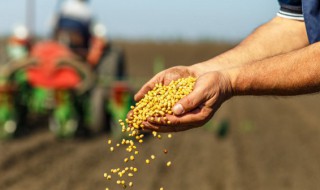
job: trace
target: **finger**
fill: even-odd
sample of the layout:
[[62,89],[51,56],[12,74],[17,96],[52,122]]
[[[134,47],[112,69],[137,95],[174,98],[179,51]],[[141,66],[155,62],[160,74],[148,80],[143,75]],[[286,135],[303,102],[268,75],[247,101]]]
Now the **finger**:
[[150,124],[151,123],[159,125],[166,125],[168,121],[168,118],[167,120],[166,116],[161,117],[161,116],[159,117],[148,117],[147,120]]
[[181,127],[171,126],[158,125],[147,122],[145,124],[144,122],[145,129],[149,130],[154,131],[165,133],[174,132],[184,131],[190,129],[190,128],[185,126]]
[[199,127],[203,125],[212,117],[213,113],[211,109],[209,108],[201,108],[203,109],[197,108],[199,109],[194,110],[191,112],[184,114],[186,115],[180,116],[168,115],[167,118],[170,123],[161,121],[161,122],[156,121],[152,120],[152,122],[146,122],[145,127],[149,129],[150,130],[152,130],[160,132],[177,132],[187,130],[193,128]]
[[162,79],[161,75],[160,74],[162,73],[160,73],[156,75],[152,78],[145,84],[142,86],[140,90],[136,93],[134,97],[135,101],[138,101],[142,99],[147,92],[153,89],[156,83],[160,83]]
[[180,116],[171,115],[167,117],[170,122],[171,123],[167,125],[170,126],[178,126],[176,127],[188,126],[192,127],[195,126],[199,126],[205,123],[208,118],[209,118],[212,111],[210,108],[197,108]]
[[146,128],[142,128],[140,129],[139,130],[140,135],[141,134],[152,133],[152,130]]
[[173,106],[172,110],[174,114],[178,116],[188,112],[195,109],[202,103],[205,101],[206,93],[200,85],[196,86],[195,84],[194,90],[191,93],[180,100]]
[[193,76],[194,75],[186,71],[186,68],[181,66],[176,66],[178,67],[173,67],[169,69],[162,71],[161,72],[157,74],[144,85],[143,86],[136,94],[135,96],[135,100],[138,101],[142,99],[147,92],[153,89],[156,83],[160,83],[164,85],[168,85],[172,80],[176,80],[182,77],[187,77],[191,75]]
[[130,120],[131,119],[132,119],[133,114],[133,110],[131,110],[127,113],[126,118]]

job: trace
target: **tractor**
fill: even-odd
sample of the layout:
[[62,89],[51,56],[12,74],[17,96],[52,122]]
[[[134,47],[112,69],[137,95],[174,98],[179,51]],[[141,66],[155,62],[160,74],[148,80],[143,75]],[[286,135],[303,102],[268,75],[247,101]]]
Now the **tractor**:
[[133,103],[133,93],[126,80],[124,53],[112,44],[106,36],[106,29],[103,24],[95,23],[87,2],[82,0],[62,1],[54,21],[50,39],[31,44],[30,36],[27,29],[20,27],[15,33],[14,37],[9,40],[7,51],[9,62],[0,66],[0,138],[9,138],[25,132],[29,115],[40,115],[47,116],[50,130],[59,138],[69,138],[96,133],[102,130],[111,130],[112,134],[119,137],[121,129],[117,124],[117,119],[125,119],[127,113]]
[[71,138],[78,135],[86,135],[98,132],[104,130],[111,130],[112,134],[119,137],[121,129],[117,124],[117,119],[125,119],[126,115],[130,109],[130,105],[133,104],[132,91],[126,82],[120,80],[116,77],[119,72],[117,69],[122,69],[121,59],[122,55],[116,50],[106,52],[101,62],[94,70],[67,47],[60,43],[55,41],[42,41],[32,46],[29,57],[20,59],[4,65],[0,74],[0,138],[9,138],[22,133],[26,130],[27,117],[29,114],[36,115],[47,115],[50,130],[59,138]]

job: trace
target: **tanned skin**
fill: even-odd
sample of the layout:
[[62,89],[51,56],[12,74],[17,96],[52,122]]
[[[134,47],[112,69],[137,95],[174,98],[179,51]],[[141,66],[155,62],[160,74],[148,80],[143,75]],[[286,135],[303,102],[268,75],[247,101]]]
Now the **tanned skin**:
[[160,122],[150,121],[143,123],[148,129],[164,132],[173,132],[186,130],[201,126],[207,122],[225,101],[235,96],[252,95],[269,95],[286,96],[320,92],[320,43],[309,45],[304,22],[277,17],[267,23],[261,26],[234,48],[222,54],[207,61],[190,66],[179,66],[167,69],[157,74],[140,89],[135,97],[136,101],[140,100],[146,92],[153,88],[155,83],[160,83],[167,84],[171,81],[182,77],[195,76],[197,79],[193,92],[179,101],[173,108],[174,115],[168,115],[167,117],[171,124],[165,124]]

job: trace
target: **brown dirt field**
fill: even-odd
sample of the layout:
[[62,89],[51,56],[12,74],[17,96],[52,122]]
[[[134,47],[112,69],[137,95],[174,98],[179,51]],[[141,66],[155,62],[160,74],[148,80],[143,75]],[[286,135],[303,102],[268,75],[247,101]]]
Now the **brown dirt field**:
[[[167,190],[191,190],[195,189],[206,190],[289,190],[318,189],[320,185],[320,153],[319,149],[320,139],[319,95],[284,98],[258,97],[243,97],[235,98],[225,103],[212,120],[206,127],[175,134],[173,138],[160,141],[151,139],[144,142],[141,158],[149,157],[151,153],[156,153],[157,161],[149,166],[140,166],[141,170],[136,177],[134,190],[155,190],[162,186]],[[117,151],[110,153],[106,141],[109,135],[103,134],[87,140],[79,139],[67,141],[57,141],[47,129],[45,125],[25,137],[5,142],[0,142],[0,189],[7,190],[81,190],[104,189],[109,186],[111,190],[120,188],[102,178],[104,172],[122,162],[123,152]],[[126,43],[122,42],[118,44],[125,49],[128,56],[129,72],[132,77],[141,77],[141,82],[152,75],[152,64],[154,57],[159,55],[165,58],[167,67],[178,64],[189,64],[206,59],[228,48],[228,46],[219,47],[213,44],[155,43]],[[225,138],[218,138],[213,127],[222,120],[227,120],[230,125],[230,131]],[[172,168],[166,168],[163,163],[169,159],[173,161]],[[165,146],[170,152],[165,156],[161,152]]]

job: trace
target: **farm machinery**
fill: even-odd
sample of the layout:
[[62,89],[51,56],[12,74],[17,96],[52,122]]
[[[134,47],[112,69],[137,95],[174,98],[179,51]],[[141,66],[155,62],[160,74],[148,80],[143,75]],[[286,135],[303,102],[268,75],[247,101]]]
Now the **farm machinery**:
[[29,56],[12,61],[1,66],[0,71],[0,138],[3,139],[11,138],[25,132],[29,115],[46,115],[47,117],[50,130],[59,138],[70,138],[79,135],[86,135],[104,130],[110,130],[115,136],[119,135],[121,130],[116,121],[119,119],[124,119],[133,102],[132,93],[127,83],[121,80],[124,77],[118,69],[123,69],[123,58],[122,53],[114,49],[107,52],[100,63],[93,70],[90,65],[71,51],[67,46],[55,41],[43,41],[32,46]]
[[29,30],[24,27],[18,27],[14,32],[7,45],[7,54],[10,59],[7,63],[0,65],[0,139],[11,138],[20,134],[24,134],[27,129],[28,116],[43,116],[47,119],[50,130],[59,138],[71,138],[78,135],[86,135],[98,132],[102,130],[110,130],[114,136],[119,136],[121,128],[117,126],[117,119],[124,119],[133,101],[132,91],[125,81],[126,77],[123,51],[112,45],[106,35],[106,29],[103,24],[95,22],[87,1],[77,0],[70,0],[66,1],[59,1],[57,13],[54,17],[51,33],[50,40],[40,41],[34,44],[30,38]]

